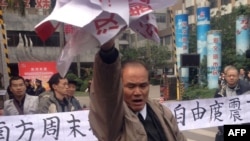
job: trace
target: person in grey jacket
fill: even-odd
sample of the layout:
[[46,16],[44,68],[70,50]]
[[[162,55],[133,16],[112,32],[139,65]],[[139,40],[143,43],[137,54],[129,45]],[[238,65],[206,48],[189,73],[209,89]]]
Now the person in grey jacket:
[[59,73],[56,73],[52,75],[48,82],[51,90],[50,92],[45,92],[39,95],[39,105],[38,112],[41,113],[52,113],[63,112],[67,112],[72,111],[72,107],[70,103],[67,99],[66,97],[68,92],[68,80],[60,75]]
[[9,89],[13,95],[13,99],[6,100],[4,103],[4,110],[3,114],[6,115],[19,115],[36,114],[38,111],[38,97],[36,96],[31,96],[26,93],[26,87],[24,78],[20,76],[13,76],[9,81]]
[[114,46],[114,41],[112,40],[103,45],[95,57],[93,81],[92,81],[90,97],[91,100],[90,105],[89,122],[94,134],[98,139],[100,141],[186,141],[186,139],[179,129],[175,118],[170,110],[166,107],[165,107],[157,101],[149,100],[149,74],[148,70],[143,63],[135,61],[128,62],[121,66],[118,50]]

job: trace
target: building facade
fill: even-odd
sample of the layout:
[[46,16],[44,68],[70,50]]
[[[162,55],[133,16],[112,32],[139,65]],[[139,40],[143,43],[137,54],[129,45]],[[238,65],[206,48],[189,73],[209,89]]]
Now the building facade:
[[[160,40],[160,44],[158,44],[158,45],[167,47],[172,53],[171,58],[168,62],[174,62],[175,60],[174,55],[174,46],[175,48],[173,33],[174,30],[172,25],[174,21],[173,22],[174,17],[177,12],[177,11],[184,10],[189,14],[188,19],[190,28],[188,29],[192,30],[192,25],[195,26],[196,24],[196,9],[202,4],[206,2],[210,2],[210,15],[211,17],[215,16],[219,11],[221,15],[228,14],[232,12],[233,8],[239,6],[240,4],[245,5],[250,4],[250,0],[177,0],[177,4],[169,8],[155,11],[154,13],[156,17],[159,31]],[[127,47],[134,47],[138,48],[146,46],[152,44],[157,44],[155,43],[145,39],[136,33],[130,30],[129,30],[125,33],[126,35],[121,37],[119,41],[119,46],[120,48]],[[174,65],[170,65],[171,68],[169,70],[174,69]],[[171,12],[173,12],[172,16]],[[171,20],[172,17],[172,22]]]

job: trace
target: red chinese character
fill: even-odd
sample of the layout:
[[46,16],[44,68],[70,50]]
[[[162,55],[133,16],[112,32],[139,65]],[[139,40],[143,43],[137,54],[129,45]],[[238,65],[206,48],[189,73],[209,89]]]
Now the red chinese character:
[[219,39],[218,38],[214,38],[214,43],[218,43]]
[[182,43],[183,41],[184,43],[187,42],[187,38],[185,37],[183,37],[182,39]]
[[205,13],[206,12],[202,11],[201,10],[200,17],[205,17]]
[[217,48],[219,47],[215,46],[213,47],[214,51],[217,51],[219,49]]
[[213,70],[212,73],[214,75],[218,75],[219,74],[217,70]]
[[[98,19],[94,21],[98,36],[99,35],[102,33],[105,34],[107,31],[108,30],[116,29],[119,28],[118,22],[114,20],[114,18],[115,14],[111,13],[109,18]],[[109,25],[112,24],[114,25]]]
[[187,26],[187,22],[182,22],[181,25],[182,23],[182,27],[186,27]]
[[217,59],[216,60],[218,59],[218,54],[213,54],[213,59]]
[[49,9],[50,7],[50,0],[43,0],[43,8],[45,9]]
[[[157,27],[156,29],[153,25],[149,24],[145,24],[145,25],[141,22],[140,21],[139,25],[141,28],[142,29],[136,31],[139,32],[143,37],[147,38],[148,37],[152,37],[154,32],[158,33]],[[147,32],[142,32],[142,31],[146,31]]]
[[185,29],[183,29],[182,32],[182,34],[187,34],[187,30]]
[[[141,32],[139,33],[142,34],[146,39],[147,35],[152,36],[153,35],[153,31],[150,30],[150,27],[152,27],[148,24],[145,25],[141,22],[139,22],[139,26],[140,26],[142,30],[137,32]],[[142,32],[140,31],[146,31],[146,33]]]
[[25,6],[25,8],[30,8],[30,0],[24,0]]
[[42,0],[36,0],[36,8],[42,8]]
[[130,7],[130,16],[137,16],[147,11],[149,11],[153,9],[147,4],[137,3],[133,3],[129,5]]
[[214,62],[213,65],[214,67],[218,67],[218,62]]
[[152,37],[154,32],[157,33],[158,33],[157,27],[156,29],[153,25],[149,24],[147,24],[147,28],[146,31],[148,34],[148,36],[149,34],[151,38]]
[[73,26],[68,24],[65,24],[64,26],[64,30],[65,34],[72,34],[73,32]]

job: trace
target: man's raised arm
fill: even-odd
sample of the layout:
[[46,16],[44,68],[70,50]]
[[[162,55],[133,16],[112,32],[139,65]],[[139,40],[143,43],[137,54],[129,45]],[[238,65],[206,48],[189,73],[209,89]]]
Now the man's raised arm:
[[123,105],[123,100],[121,80],[120,81],[121,65],[118,50],[114,46],[114,41],[113,39],[103,45],[100,50],[95,56],[94,69],[94,74],[92,83],[90,91],[90,97],[91,101],[90,106],[90,111],[89,118],[91,127],[98,140],[102,141],[106,141],[117,140],[122,129],[123,119],[124,114]]

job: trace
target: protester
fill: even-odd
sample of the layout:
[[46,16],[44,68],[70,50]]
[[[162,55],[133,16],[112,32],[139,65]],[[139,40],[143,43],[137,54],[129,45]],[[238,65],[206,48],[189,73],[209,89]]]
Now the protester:
[[35,95],[38,96],[42,93],[46,91],[46,90],[42,85],[42,81],[38,79],[36,79],[35,83],[36,87],[35,91]]
[[77,82],[73,80],[68,80],[68,88],[69,86],[68,90],[68,94],[67,97],[72,106],[73,111],[83,110],[82,109],[82,108],[79,102],[74,96],[74,95],[76,91]]
[[241,69],[240,67],[239,72],[240,70],[239,75],[239,79],[244,80],[245,80],[246,76],[245,71],[242,67]]
[[35,90],[34,92],[35,89],[33,85],[31,84],[31,80],[29,79],[25,79],[26,91],[27,94],[31,95],[35,95]]
[[26,93],[26,87],[24,78],[20,76],[13,76],[9,81],[9,89],[13,95],[13,99],[6,100],[4,103],[4,115],[20,115],[33,114],[37,113],[38,107],[38,97],[36,96],[31,96]]
[[[216,91],[214,96],[215,98],[220,97],[231,96],[235,96],[243,94],[249,91],[250,89],[250,85],[245,81],[241,79],[238,71],[234,66],[228,65],[230,66],[226,66],[224,70],[226,83],[225,85]],[[215,141],[224,141],[224,131],[223,126],[220,126],[217,134],[216,133]]]
[[[180,131],[175,118],[170,110],[162,105],[156,100],[154,101],[148,98],[149,92],[149,73],[144,64],[140,62],[129,62],[124,64],[122,69],[121,66],[118,50],[114,46],[114,41],[112,40],[102,46],[100,51],[96,54],[94,65],[94,76],[92,81],[90,98],[91,100],[89,118],[91,128],[99,141],[145,141],[149,140],[162,141],[186,141],[186,139]],[[142,121],[138,120],[141,113],[143,117]]]
[[89,80],[88,83],[88,85],[85,91],[86,92],[90,95],[90,91],[92,80]]
[[70,103],[67,99],[66,97],[68,93],[68,81],[67,79],[62,77],[59,73],[56,73],[52,75],[48,82],[51,91],[49,92],[45,92],[40,95],[39,96],[39,113],[49,113],[66,112],[71,111],[71,107],[72,107]]
[[225,79],[225,75],[222,71],[221,73],[218,80],[218,84],[220,88],[224,86],[226,83]]
[[247,73],[246,77],[246,81],[250,84],[250,70],[248,70]]

